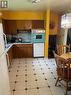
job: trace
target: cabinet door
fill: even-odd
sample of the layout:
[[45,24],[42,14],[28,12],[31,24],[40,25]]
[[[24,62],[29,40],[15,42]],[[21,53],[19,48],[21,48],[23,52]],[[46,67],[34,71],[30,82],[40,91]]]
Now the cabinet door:
[[34,54],[33,53],[34,57],[44,57],[44,43],[34,43],[33,46],[33,52]]
[[33,49],[32,44],[26,44],[24,45],[22,51],[23,49],[22,53],[23,51],[23,56],[26,58],[32,58],[33,56],[33,51],[32,53]]
[[33,20],[32,23],[32,28],[35,29],[44,29],[44,20]]
[[14,45],[13,48],[13,57],[15,58],[19,58],[23,57],[23,54],[21,53],[23,53],[21,49],[22,48],[20,48],[16,45]]
[[28,56],[28,51],[26,46],[23,46],[23,48],[21,48],[23,53],[24,58],[27,58]]
[[30,57],[31,59],[33,56],[33,46],[32,45],[28,45],[27,48],[27,52],[28,56],[27,54],[28,58]]
[[7,34],[16,34],[17,26],[16,25],[16,21],[14,20],[4,20],[3,23],[4,28],[4,32]]
[[24,24],[26,30],[27,29],[31,29],[32,27],[32,21],[28,20],[26,20]]
[[20,30],[27,29],[31,29],[32,27],[32,21],[30,20],[18,20],[16,21],[17,25],[17,29]]
[[14,53],[14,58],[26,58],[33,57],[33,51],[32,53],[33,49],[32,51],[33,48],[31,44],[16,44],[18,45],[14,45],[13,51]]
[[4,45],[3,32],[3,27],[1,22],[0,24],[0,53],[1,55],[4,51]]

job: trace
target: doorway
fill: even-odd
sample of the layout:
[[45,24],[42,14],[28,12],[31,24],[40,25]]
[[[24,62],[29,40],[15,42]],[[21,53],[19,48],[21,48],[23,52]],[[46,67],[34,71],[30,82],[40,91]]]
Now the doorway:
[[[71,32],[71,28],[69,29],[68,30],[67,39],[67,43],[68,45],[71,44]],[[70,46],[70,51],[71,49],[71,45]]]
[[57,50],[56,49],[56,42],[57,36],[55,35],[49,35],[49,43],[48,54],[48,58],[54,58],[53,53],[53,51]]

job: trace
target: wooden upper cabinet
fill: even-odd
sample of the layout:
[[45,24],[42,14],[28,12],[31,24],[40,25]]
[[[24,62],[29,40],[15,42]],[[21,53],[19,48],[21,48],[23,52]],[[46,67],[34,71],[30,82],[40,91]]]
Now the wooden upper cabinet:
[[17,25],[17,29],[20,30],[27,29],[31,29],[32,27],[32,21],[30,20],[18,20],[16,21]]
[[17,23],[17,29],[44,29],[44,20],[18,20]]
[[3,23],[4,28],[4,32],[7,34],[16,34],[16,21],[14,20],[4,20]]
[[32,28],[35,29],[44,29],[44,20],[33,20],[32,23]]
[[3,20],[4,33],[5,32],[7,34],[12,34],[12,35],[17,33],[17,30],[32,29],[44,29],[45,27],[44,28],[45,24],[44,26],[44,20]]

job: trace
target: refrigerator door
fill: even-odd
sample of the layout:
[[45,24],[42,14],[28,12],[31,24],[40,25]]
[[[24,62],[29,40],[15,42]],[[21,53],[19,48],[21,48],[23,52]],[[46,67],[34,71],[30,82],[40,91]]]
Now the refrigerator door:
[[8,71],[7,63],[6,58],[6,54],[4,52],[4,48],[5,50],[4,45],[4,41],[3,34],[3,30],[2,23],[0,23],[0,95],[11,95],[10,92],[9,80]]
[[5,48],[4,49],[4,45],[3,32],[3,27],[1,22],[0,25],[0,55],[3,53]]
[[34,57],[44,57],[44,43],[34,43],[33,46],[33,53]]
[[3,54],[4,55],[0,56],[0,95],[12,95],[10,93],[10,89],[9,80],[8,69],[6,60],[6,56]]

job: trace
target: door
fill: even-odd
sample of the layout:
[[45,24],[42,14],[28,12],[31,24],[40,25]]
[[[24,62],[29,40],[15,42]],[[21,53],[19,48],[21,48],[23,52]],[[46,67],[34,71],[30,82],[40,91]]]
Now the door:
[[1,22],[0,24],[0,53],[1,55],[4,51],[4,45],[3,32],[3,27]]
[[57,37],[56,35],[49,35],[49,45],[48,52],[48,56],[49,58],[53,58],[54,56],[53,51],[57,50],[56,49],[56,45]]
[[34,43],[33,46],[33,53],[34,57],[44,57],[44,43]]
[[3,30],[2,23],[0,23],[0,95],[10,95],[10,90],[9,81],[8,70],[7,65],[6,56],[4,52],[4,43],[3,34]]

